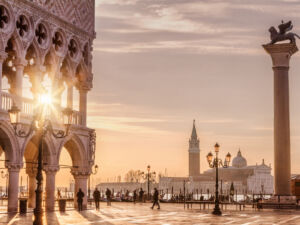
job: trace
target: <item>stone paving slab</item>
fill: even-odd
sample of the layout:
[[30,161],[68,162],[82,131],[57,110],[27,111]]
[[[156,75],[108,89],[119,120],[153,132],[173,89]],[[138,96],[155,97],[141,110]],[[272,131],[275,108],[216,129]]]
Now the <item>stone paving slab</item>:
[[[161,210],[150,210],[150,204],[115,203],[114,203],[109,207],[102,202],[100,212],[92,209],[81,212],[78,212],[74,210],[68,210],[64,213],[56,212],[45,214],[45,224],[50,225],[64,225],[68,224],[77,225],[127,225],[131,224],[172,225],[225,225],[229,224],[250,225],[256,225],[260,224],[269,225],[278,225],[282,224],[287,225],[300,225],[300,211],[292,210],[273,210],[255,211],[247,207],[245,211],[223,211],[223,216],[215,216],[211,214],[211,210],[187,209],[183,210],[183,205],[177,204],[161,204]],[[33,214],[30,212],[23,216],[18,214],[14,215],[0,214],[0,225],[8,224],[9,225],[26,225],[32,224]]]

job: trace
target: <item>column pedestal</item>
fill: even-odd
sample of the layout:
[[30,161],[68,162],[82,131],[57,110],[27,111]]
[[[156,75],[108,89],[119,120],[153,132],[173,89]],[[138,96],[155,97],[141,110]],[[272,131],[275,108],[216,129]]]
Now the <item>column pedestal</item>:
[[79,92],[80,96],[80,100],[79,105],[80,111],[82,115],[82,119],[81,119],[82,124],[80,125],[86,126],[87,109],[87,90],[85,89],[80,89]]
[[11,92],[15,95],[15,99],[14,99],[16,106],[20,109],[22,109],[22,93],[23,87],[22,89],[23,83],[23,74],[24,68],[27,64],[27,62],[26,60],[21,58],[16,58],[13,63],[16,68],[15,76],[11,85]]
[[87,209],[87,194],[88,196],[87,188],[87,184],[88,176],[84,175],[74,175],[75,183],[74,203],[74,206],[77,210],[78,206],[77,201],[77,193],[79,190],[80,187],[83,192],[84,194],[83,203],[83,209]]
[[46,174],[46,191],[46,210],[49,211],[54,211],[55,207],[55,178],[57,170],[47,170],[47,169],[45,170]]
[[[5,52],[0,52],[0,93],[2,92],[2,75],[3,67],[3,63],[7,56],[7,53]],[[0,95],[0,109],[2,109],[2,96]]]
[[274,75],[274,177],[275,195],[282,196],[291,196],[291,188],[290,181],[291,177],[290,142],[290,130],[289,107],[289,82],[288,78],[289,62],[292,55],[298,51],[297,45],[293,44],[270,44],[266,45],[263,45],[264,48],[271,57],[272,58]]
[[19,179],[19,174],[20,168],[9,168],[8,170],[9,176],[8,195],[8,212],[17,212],[18,210],[18,197]]
[[28,189],[29,189],[28,206],[30,208],[35,208],[35,198],[36,182],[36,175],[34,174],[28,174],[29,180]]

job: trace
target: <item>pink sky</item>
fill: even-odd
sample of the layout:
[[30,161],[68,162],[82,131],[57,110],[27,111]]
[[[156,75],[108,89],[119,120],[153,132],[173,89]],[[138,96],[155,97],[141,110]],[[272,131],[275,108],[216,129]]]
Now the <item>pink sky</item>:
[[[201,156],[201,171],[208,168],[205,157],[217,140],[221,145],[221,154],[225,155],[228,151],[235,155],[240,147],[249,164],[261,163],[263,157],[267,163],[273,164],[273,85],[271,61],[260,45],[269,42],[268,27],[279,24],[283,20],[292,20],[294,24],[294,32],[300,33],[300,4],[295,1],[275,1],[271,0],[247,1],[232,0],[228,1],[161,0],[96,0],[96,26],[97,38],[94,43],[94,62],[93,66],[95,79],[94,88],[89,95],[89,125],[97,129],[97,153],[96,160],[100,167],[99,177],[103,180],[122,175],[132,168],[145,170],[148,163],[157,171],[163,171],[166,167],[169,175],[183,176],[187,174],[187,157],[188,141],[191,131],[193,118],[195,119],[200,140]],[[290,80],[292,164],[292,172],[300,172],[298,147],[300,147],[300,108],[298,102],[300,95],[300,79],[297,74],[300,70],[299,52],[291,59]]]

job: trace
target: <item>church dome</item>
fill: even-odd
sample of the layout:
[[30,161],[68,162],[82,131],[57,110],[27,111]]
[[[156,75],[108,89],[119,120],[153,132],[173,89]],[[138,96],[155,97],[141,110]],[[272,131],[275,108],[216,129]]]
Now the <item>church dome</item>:
[[238,168],[246,167],[247,165],[247,161],[242,155],[240,150],[239,150],[236,157],[234,158],[232,162],[232,166]]

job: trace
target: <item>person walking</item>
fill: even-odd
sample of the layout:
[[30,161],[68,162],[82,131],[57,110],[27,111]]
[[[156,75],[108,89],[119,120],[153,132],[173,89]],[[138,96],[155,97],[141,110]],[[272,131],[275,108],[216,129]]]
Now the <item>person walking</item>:
[[157,209],[160,209],[159,198],[159,193],[157,189],[158,188],[154,188],[153,200],[153,204],[151,208],[152,210],[156,204],[158,207]]
[[144,192],[142,188],[140,188],[139,195],[139,201],[142,202],[143,202],[143,200]]
[[134,190],[133,195],[133,202],[135,205],[137,198],[137,192],[138,191]]
[[84,193],[81,189],[80,187],[79,190],[77,193],[77,199],[78,207],[78,211],[82,211],[82,207],[83,203]]
[[106,192],[107,202],[107,206],[111,206],[111,192],[109,188],[107,188]]
[[96,188],[93,193],[94,200],[95,202],[96,210],[99,210],[100,208],[100,191]]

